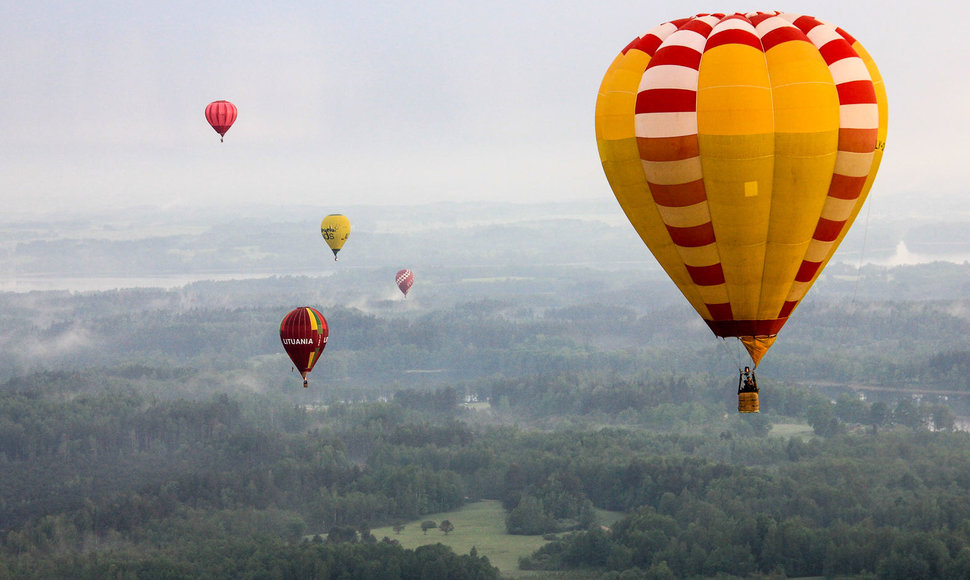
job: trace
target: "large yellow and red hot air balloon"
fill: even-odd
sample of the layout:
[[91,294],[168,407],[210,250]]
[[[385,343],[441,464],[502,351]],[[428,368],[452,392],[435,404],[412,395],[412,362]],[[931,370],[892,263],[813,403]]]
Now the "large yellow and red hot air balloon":
[[877,67],[860,43],[845,31],[813,17],[775,12],[704,14],[664,23],[631,42],[614,60],[603,79],[596,106],[596,134],[603,167],[619,203],[646,245],[716,336],[740,338],[756,366],[843,239],[866,198],[882,158],[887,126],[887,96]]
[[314,367],[326,345],[329,335],[329,328],[327,322],[320,312],[311,307],[298,307],[289,312],[280,323],[280,338],[285,350],[295,366],[302,373],[304,387],[308,387],[307,375]]

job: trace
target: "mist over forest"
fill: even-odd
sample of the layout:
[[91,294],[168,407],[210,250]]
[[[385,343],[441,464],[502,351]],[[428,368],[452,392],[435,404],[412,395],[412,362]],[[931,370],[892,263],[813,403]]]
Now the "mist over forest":
[[[338,208],[354,226],[337,262],[319,237],[319,219],[334,208],[243,208],[235,212],[148,211],[0,225],[0,576],[7,577],[307,577],[338,569],[363,576],[442,565],[428,579],[574,573],[576,578],[755,577],[830,576],[897,578],[963,577],[970,569],[970,440],[970,263],[970,230],[965,223],[880,220],[858,223],[758,368],[762,413],[743,417],[736,412],[737,373],[743,348],[715,338],[649,254],[613,201],[543,205],[442,204],[426,206]],[[470,505],[495,505],[505,523],[499,535],[536,538],[542,547],[496,569],[496,554],[406,546],[407,532],[379,537],[373,530],[390,526],[417,527],[435,513],[456,513]],[[290,309],[306,305],[319,309],[330,325],[330,340],[305,389],[280,344],[279,322]],[[455,531],[423,530],[416,537],[448,543],[461,536],[462,520],[450,515]],[[407,266],[416,282],[405,300],[394,284],[394,273]]]
[[[362,206],[345,208],[248,206],[209,210],[185,208],[126,210],[108,214],[52,215],[42,221],[0,221],[0,280],[3,290],[22,291],[44,288],[83,290],[84,279],[107,279],[99,288],[121,288],[137,285],[146,277],[194,280],[280,275],[327,275],[333,272],[409,264],[411,268],[438,270],[447,266],[474,266],[525,275],[535,267],[585,265],[598,270],[654,270],[658,267],[612,198],[594,202],[564,202],[556,204],[505,204],[461,203],[408,206]],[[970,216],[912,217],[912,212],[861,216],[832,260],[858,268],[862,263],[890,266],[947,261],[963,264],[970,256]],[[327,264],[319,235],[320,216],[335,210],[353,217],[353,240],[344,252],[345,265]]]

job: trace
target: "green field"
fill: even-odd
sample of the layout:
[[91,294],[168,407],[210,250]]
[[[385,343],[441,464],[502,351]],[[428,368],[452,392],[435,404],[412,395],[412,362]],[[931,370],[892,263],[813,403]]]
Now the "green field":
[[[473,546],[480,555],[487,556],[492,564],[498,568],[504,576],[518,578],[582,578],[582,576],[518,570],[518,558],[527,556],[546,543],[540,536],[512,536],[505,532],[505,512],[498,500],[486,500],[468,504],[459,510],[428,515],[420,520],[407,522],[406,527],[400,534],[396,534],[391,527],[382,527],[371,530],[374,536],[380,539],[386,536],[397,540],[406,548],[413,549],[422,545],[441,543],[450,547],[456,554],[468,554]],[[437,523],[447,519],[453,524],[454,530],[446,535],[437,528],[422,532],[420,522],[429,519]],[[602,524],[608,525],[623,515],[597,511]]]
[[788,437],[797,437],[805,440],[814,436],[813,428],[809,425],[800,423],[777,423],[772,425],[769,435],[773,436]]

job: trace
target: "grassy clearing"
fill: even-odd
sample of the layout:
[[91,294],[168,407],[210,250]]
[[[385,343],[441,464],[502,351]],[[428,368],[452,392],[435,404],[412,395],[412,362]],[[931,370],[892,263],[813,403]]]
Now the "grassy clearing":
[[814,433],[813,429],[810,425],[802,423],[778,423],[772,425],[769,435],[789,438],[796,437],[803,439],[807,439],[813,437]]
[[[487,500],[469,504],[458,510],[428,515],[419,520],[407,522],[406,527],[400,534],[396,534],[391,527],[376,528],[370,531],[379,539],[386,536],[399,541],[403,547],[413,549],[423,545],[441,543],[450,547],[456,554],[468,554],[473,546],[480,555],[487,556],[492,564],[498,568],[504,577],[521,578],[579,578],[583,577],[550,573],[518,571],[518,561],[520,557],[529,555],[546,543],[540,536],[512,536],[505,532],[505,513],[499,501]],[[429,519],[437,523],[448,519],[454,526],[454,530],[446,535],[437,528],[422,532],[420,522]],[[598,513],[601,522],[608,526],[622,515],[610,512]]]
[[[456,554],[468,554],[473,546],[480,555],[484,555],[505,575],[516,575],[519,558],[530,554],[546,543],[540,536],[513,536],[505,533],[505,513],[499,501],[488,500],[469,504],[455,511],[427,515],[420,520],[409,522],[399,535],[390,527],[372,529],[372,533],[379,539],[385,536],[397,540],[406,548],[413,549],[422,545],[441,543],[450,547]],[[454,526],[454,530],[446,535],[438,529],[430,529],[425,533],[421,531],[420,522],[429,519],[437,523],[448,519]]]

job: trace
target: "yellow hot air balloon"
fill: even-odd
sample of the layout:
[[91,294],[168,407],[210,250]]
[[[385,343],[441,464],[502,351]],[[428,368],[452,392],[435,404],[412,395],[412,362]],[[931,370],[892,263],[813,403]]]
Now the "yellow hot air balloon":
[[321,234],[327,244],[331,248],[336,262],[337,255],[349,236],[351,229],[349,219],[343,215],[339,214],[329,214],[321,221]]
[[868,194],[883,154],[888,116],[885,89],[876,65],[860,44],[842,29],[811,17],[775,12],[705,14],[664,23],[630,43],[614,60],[603,79],[596,106],[596,133],[601,160],[614,194],[639,235],[690,303],[718,337],[738,337],[756,366],[842,241]]

